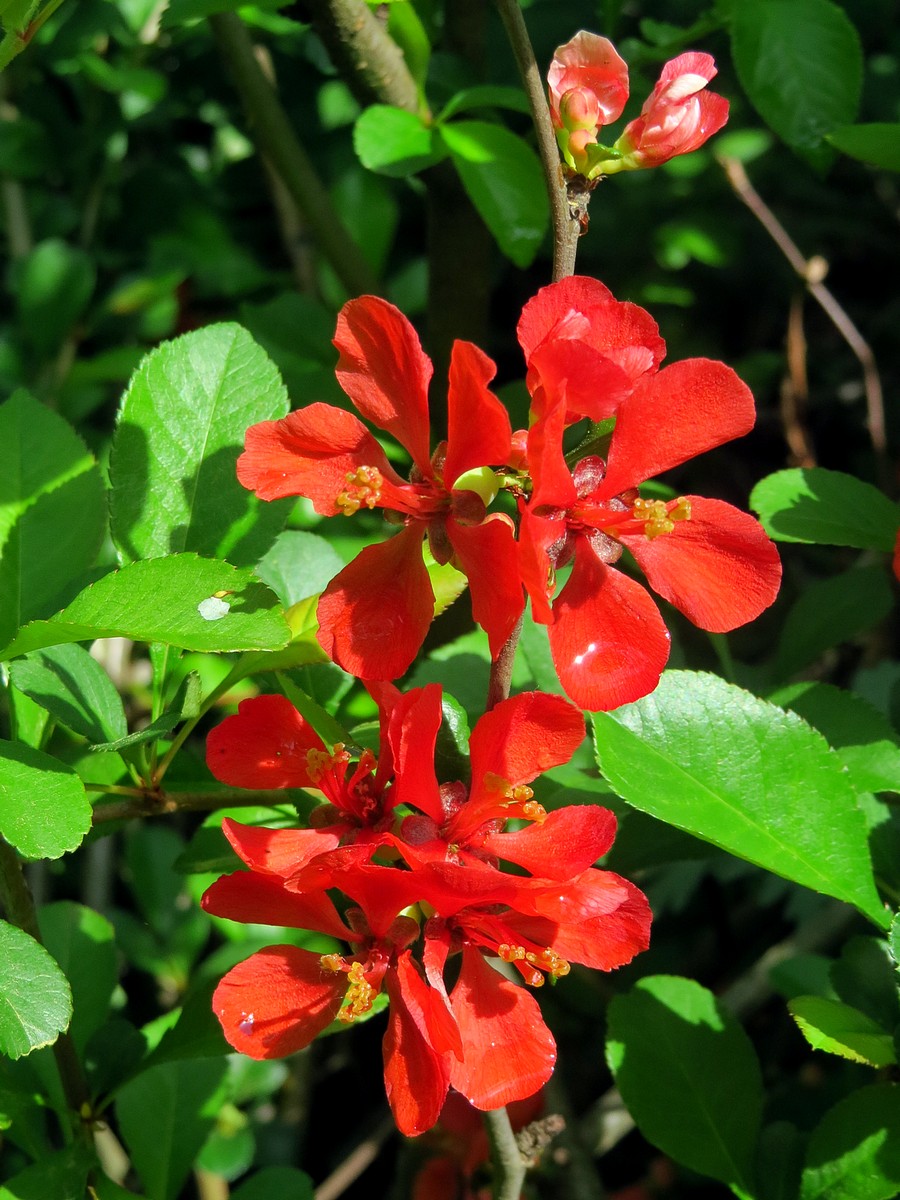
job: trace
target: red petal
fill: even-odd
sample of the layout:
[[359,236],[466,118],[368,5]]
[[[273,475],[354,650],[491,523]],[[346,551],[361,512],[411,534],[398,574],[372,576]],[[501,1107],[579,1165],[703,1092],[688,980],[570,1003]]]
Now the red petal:
[[652,915],[646,898],[637,887],[613,873],[590,868],[579,880],[567,884],[564,894],[557,888],[534,894],[534,908],[544,915],[528,916],[516,911],[506,914],[504,919],[509,928],[538,944],[550,947],[563,959],[601,970],[611,970],[628,963],[649,944]]
[[632,395],[619,409],[608,460],[607,474],[597,494],[603,497],[614,496],[693,457],[749,432],[756,418],[751,390],[723,363],[702,359],[693,359],[674,364],[638,381]]
[[527,692],[504,700],[479,719],[470,737],[470,748],[473,789],[481,788],[487,772],[496,775],[513,785],[526,784],[542,772],[568,762],[584,739],[585,731],[583,714],[563,697],[539,692]]
[[281,1057],[306,1047],[334,1018],[341,1006],[346,983],[345,975],[324,970],[319,955],[291,946],[275,946],[258,952],[229,971],[220,982],[213,995],[213,1008],[221,1024],[226,1038],[235,1049],[257,1060]]
[[208,734],[206,756],[209,769],[217,779],[232,786],[257,789],[289,788],[314,786],[308,774],[307,751],[323,749],[323,742],[289,701],[282,695],[261,695],[240,702],[237,715],[228,717]]
[[623,536],[620,540],[629,548],[655,591],[669,601],[699,627],[714,632],[726,632],[754,619],[775,600],[780,585],[781,565],[777,550],[755,518],[722,501],[690,496],[691,518],[677,523],[671,533],[649,539],[642,535]]
[[485,1110],[495,1109],[534,1094],[552,1075],[556,1058],[555,1043],[544,1022],[536,1000],[522,988],[508,981],[487,965],[479,951],[467,946],[463,949],[462,971],[451,995],[451,1003],[459,1025],[465,1058],[462,1062],[450,1059],[450,1083],[477,1108]]
[[443,473],[444,483],[449,489],[461,474],[476,467],[507,464],[510,455],[512,431],[507,410],[487,386],[496,373],[496,365],[479,348],[468,342],[457,341],[453,344],[449,375],[448,410],[448,441]]
[[549,628],[550,649],[563,689],[580,707],[594,711],[613,709],[644,696],[655,688],[669,655],[669,635],[653,600],[642,586],[619,571],[600,562],[586,538],[579,538],[573,572],[553,606],[554,621]]
[[387,1030],[383,1042],[386,1093],[398,1129],[407,1136],[415,1136],[431,1128],[437,1122],[449,1085],[448,1071],[445,1058],[432,1047],[405,1003],[404,990],[389,970],[385,978],[385,987],[391,999]]
[[412,690],[399,698],[392,714],[388,734],[394,760],[395,780],[390,794],[392,807],[402,804],[416,807],[440,824],[444,818],[434,764],[434,754],[437,736],[442,720],[442,692],[439,684],[430,684],[423,688]]
[[511,528],[506,520],[489,518],[477,526],[464,526],[452,518],[447,521],[447,531],[459,568],[468,578],[474,620],[487,632],[491,656],[496,659],[509,637],[524,609],[525,599],[518,569],[518,550]]
[[533,485],[531,507],[546,506],[563,509],[575,504],[577,494],[571,472],[565,461],[563,446],[567,412],[564,394],[556,400],[549,399],[542,388],[535,395],[535,418],[527,433],[527,461]]
[[346,487],[346,476],[362,466],[374,466],[395,485],[403,486],[403,481],[391,467],[376,440],[354,414],[323,403],[314,403],[279,420],[258,423],[247,430],[244,451],[236,462],[239,482],[265,500],[301,495],[311,499],[317,512],[333,516],[343,511],[335,505],[335,499]]
[[431,475],[429,438],[428,387],[433,369],[410,322],[396,307],[378,297],[365,296],[347,302],[339,313],[334,343],[341,355],[335,372],[339,383],[363,416],[391,434],[408,449],[415,463],[426,477]]
[[320,628],[317,637],[327,654],[347,672],[361,679],[394,679],[405,672],[420,649],[434,615],[434,595],[422,555],[423,524],[413,522],[384,543],[367,547],[331,581],[320,599],[317,612]]
[[556,48],[548,73],[548,79],[552,108],[558,110],[560,100],[567,90],[577,87],[589,88],[596,95],[601,111],[601,125],[609,124],[620,116],[628,97],[628,68],[609,40],[591,32],[581,31],[563,45]]
[[530,506],[520,500],[519,505],[520,523],[518,545],[518,561],[520,576],[532,603],[532,613],[535,621],[544,624],[549,624],[552,619],[550,600],[551,591],[549,574],[550,564],[548,550],[553,543],[566,536],[566,525],[564,521],[535,516]]
[[576,275],[566,277],[539,290],[524,306],[517,327],[517,336],[527,363],[540,344],[551,334],[556,337],[581,337],[590,324],[584,314],[598,305],[614,300],[612,292],[597,279]]
[[204,893],[201,903],[204,910],[217,916],[241,922],[306,929],[328,934],[343,940],[357,940],[357,936],[347,929],[339,917],[329,897],[323,892],[306,892],[302,894],[286,890],[283,881],[274,876],[245,871],[240,871],[220,878]]
[[632,381],[624,369],[615,360],[588,344],[589,330],[582,340],[567,338],[551,339],[538,347],[529,362],[529,386],[534,394],[539,384],[550,403],[562,402],[567,412],[567,425],[582,416],[598,421],[613,415],[619,404],[631,391]]
[[572,805],[549,813],[541,823],[536,822],[516,832],[487,834],[481,845],[491,854],[524,867],[535,876],[556,880],[567,880],[579,875],[609,850],[615,834],[616,819],[613,813],[599,806],[578,806]]
[[254,871],[289,877],[318,854],[332,850],[339,844],[340,834],[334,827],[319,829],[288,829],[276,830],[242,824],[226,817],[221,824],[223,832],[239,857]]

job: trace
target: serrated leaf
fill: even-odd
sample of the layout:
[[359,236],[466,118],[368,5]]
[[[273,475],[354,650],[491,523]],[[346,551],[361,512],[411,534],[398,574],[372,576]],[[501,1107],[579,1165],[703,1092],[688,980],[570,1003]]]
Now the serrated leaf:
[[893,606],[893,594],[884,569],[876,564],[857,568],[834,577],[808,585],[789,611],[782,627],[776,658],[776,669],[780,678],[787,678],[815,661],[824,651],[849,641],[888,616]]
[[504,254],[519,268],[527,267],[533,260],[545,235],[549,221],[549,206],[540,163],[533,150],[519,137],[500,125],[471,120],[450,123],[440,127],[440,135],[450,153],[467,193]]
[[820,734],[798,718],[713,675],[669,670],[654,693],[613,713],[598,713],[593,716],[598,763],[617,793],[638,809],[696,835],[741,858],[812,889],[852,904],[883,929],[889,920],[875,889],[864,819],[842,766]]
[[855,125],[843,125],[832,131],[827,138],[829,143],[849,156],[877,167],[894,171],[900,171],[900,123],[867,123]]
[[124,1085],[119,1092],[116,1107],[121,1132],[135,1168],[142,1180],[149,1200],[175,1200],[192,1167],[195,1158],[211,1130],[221,1101],[226,1065],[223,1059],[165,1062],[148,1069]]
[[761,523],[772,538],[780,541],[868,548],[892,552],[900,526],[900,506],[892,502],[877,488],[849,474],[817,467],[782,470],[766,477],[755,486],[750,496],[750,507],[759,514]]
[[769,697],[770,701],[799,714],[804,720],[822,733],[849,771],[855,788],[859,791],[888,791],[900,793],[900,740],[886,717],[865,699],[851,692],[833,685],[805,681],[780,689]]
[[[22,623],[47,612],[49,606],[72,580],[91,567],[101,544],[106,518],[105,493],[97,464],[79,437],[62,418],[20,390],[0,407],[0,473],[5,485],[0,507],[0,644],[9,640]],[[72,512],[78,512],[78,521],[72,519]]]
[[801,1181],[800,1200],[894,1200],[900,1190],[900,1086],[889,1083],[879,1083],[857,1090],[834,1106],[825,1116],[813,1132],[808,1145],[806,1164]]
[[291,501],[263,504],[238,482],[234,468],[249,424],[285,416],[290,406],[276,366],[246,331],[236,324],[218,324],[195,331],[158,347],[142,361],[124,396],[110,456],[111,532],[124,562],[190,551],[231,561],[240,566],[253,564],[268,548],[287,517]]
[[693,980],[672,976],[656,976],[643,979],[627,994],[615,996],[608,1010],[607,1060],[627,1108],[645,1137],[671,1157],[697,1171],[752,1193],[753,1159],[763,1102],[761,1073],[753,1047],[740,1025],[709,991]]
[[375,104],[365,109],[356,121],[353,136],[354,149],[363,166],[378,173],[394,177],[405,177],[435,164],[447,156],[448,151],[436,137],[433,128],[423,123],[422,118],[416,114],[394,106]]
[[71,644],[33,652],[10,665],[10,678],[18,689],[46,709],[62,724],[92,742],[119,739],[127,733],[127,723],[121,698],[103,667],[82,647]]
[[801,150],[818,148],[826,134],[853,119],[858,109],[862,80],[862,53],[859,36],[845,11],[829,0],[742,0],[734,9],[732,28],[732,50],[738,76],[752,103],[771,127],[791,146]]
[[4,837],[26,857],[55,859],[79,846],[91,827],[91,808],[82,781],[76,773],[52,756],[19,743],[0,740],[0,826]]
[[[27,624],[0,653],[1,661],[49,646],[116,636],[204,651],[267,650],[281,649],[289,641],[289,630],[273,592],[257,581],[251,571],[189,553],[134,563],[106,576],[80,593],[70,605],[52,618]],[[222,600],[228,609],[209,612],[209,600]]]
[[789,1001],[788,1009],[809,1044],[815,1049],[825,1051],[853,1061],[877,1067],[888,1066],[896,1061],[892,1037],[873,1020],[857,1009],[838,1001],[816,996],[800,996]]
[[49,952],[29,935],[4,921],[0,921],[0,1052],[15,1060],[35,1050],[52,1044],[68,1026],[72,1013],[72,1000],[70,988],[65,976]]

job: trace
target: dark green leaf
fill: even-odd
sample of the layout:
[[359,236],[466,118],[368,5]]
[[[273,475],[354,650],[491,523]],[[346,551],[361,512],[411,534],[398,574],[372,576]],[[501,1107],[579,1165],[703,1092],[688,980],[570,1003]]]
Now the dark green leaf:
[[844,10],[829,0],[742,0],[735,5],[732,27],[732,50],[739,77],[748,97],[769,125],[790,145],[798,149],[816,149],[826,134],[853,119],[858,109],[862,80],[862,55],[859,36]]
[[292,1167],[268,1167],[261,1170],[240,1185],[232,1194],[232,1200],[272,1200],[276,1197],[280,1200],[313,1200],[313,1188],[311,1179],[303,1172]]
[[93,1157],[86,1147],[78,1144],[50,1154],[42,1161],[20,1172],[0,1186],[0,1200],[51,1200],[84,1200],[88,1172],[94,1164]]
[[822,468],[792,468],[767,476],[756,485],[750,497],[750,506],[757,512],[766,531],[776,540],[874,549],[892,552],[900,526],[900,507],[888,499],[879,489],[850,475]]
[[[246,0],[170,0],[162,16],[162,27],[167,28],[196,21],[220,12],[233,12],[248,6]],[[289,4],[291,0],[256,0],[255,8],[274,11]]]
[[896,1062],[892,1036],[874,1021],[859,1010],[838,1001],[816,996],[800,996],[791,1000],[788,1005],[789,1010],[804,1036],[813,1048],[876,1067],[883,1067]]
[[855,125],[843,125],[832,131],[828,136],[828,142],[849,156],[878,167],[900,172],[900,123],[869,123]]
[[24,627],[15,639],[0,652],[0,659],[9,659],[46,646],[118,636],[204,651],[275,650],[288,644],[289,631],[274,595],[247,570],[235,568],[226,563],[183,554],[138,562],[107,575],[81,593],[68,607],[47,621],[36,621]]
[[83,249],[73,247],[56,237],[38,244],[18,267],[18,299],[19,317],[25,339],[43,359],[56,351],[90,300],[95,284],[95,269],[93,261]]
[[607,1060],[625,1104],[645,1137],[671,1157],[699,1172],[752,1193],[753,1159],[760,1123],[763,1096],[761,1074],[753,1047],[740,1025],[706,988],[691,980],[673,976],[656,976],[643,979],[627,994],[615,996],[608,1010]]
[[828,1112],[814,1131],[810,1140],[799,1200],[894,1200],[900,1190],[900,1085],[887,1083],[879,1083],[858,1090],[841,1101]]
[[875,890],[864,821],[845,773],[821,735],[791,713],[787,713],[712,675],[669,670],[654,693],[611,714],[599,713],[593,717],[600,769],[618,793],[633,806],[707,840],[737,856],[815,890],[855,905],[879,926],[886,927],[887,917]]
[[52,756],[19,743],[0,741],[0,826],[4,837],[26,857],[55,859],[80,845],[91,826],[91,807],[79,775]]
[[123,1138],[150,1200],[175,1200],[191,1169],[195,1158],[211,1130],[222,1099],[222,1090],[226,1066],[224,1060],[193,1060],[182,1062],[163,1063],[150,1068],[123,1086],[118,1095],[116,1109]]
[[549,205],[538,158],[523,140],[502,126],[480,121],[462,121],[441,126],[440,135],[448,149],[469,196],[503,252],[517,267],[525,268],[531,263],[544,237],[549,222]]
[[353,138],[354,149],[362,164],[368,169],[388,176],[403,177],[413,174],[442,160],[447,154],[447,150],[436,137],[433,128],[426,126],[418,115],[393,106],[379,104],[367,107],[356,121]]
[[760,1135],[757,1159],[758,1200],[797,1200],[805,1150],[805,1138],[795,1126],[787,1121],[776,1121],[764,1127]]
[[[102,540],[106,520],[104,488],[96,462],[66,421],[21,390],[0,407],[0,476],[4,481],[4,494],[0,509],[0,644],[8,641],[23,622],[44,614],[66,585],[92,565]],[[72,520],[72,512],[78,512],[79,520]]]
[[125,562],[191,551],[245,565],[253,564],[269,546],[286,518],[290,503],[262,504],[236,479],[235,466],[248,425],[285,416],[289,405],[278,371],[261,347],[238,324],[211,325],[158,347],[143,360],[124,397],[110,457],[112,535]]
[[45,708],[62,724],[92,742],[114,740],[123,737],[127,731],[127,723],[121,698],[103,667],[83,648],[74,643],[34,652],[13,663],[10,668],[10,677],[17,688]]
[[60,901],[40,908],[38,915],[42,939],[46,948],[53,956],[65,974],[71,988],[74,1008],[71,1032],[78,1048],[82,1048],[91,1034],[105,1019],[117,980],[117,956],[114,941],[114,930],[106,918],[94,910],[70,901]]
[[325,538],[309,532],[290,530],[280,534],[271,548],[255,567],[258,577],[272,589],[286,607],[308,597],[320,594],[345,563]]
[[53,1042],[68,1026],[72,1013],[72,997],[68,982],[56,962],[46,949],[26,933],[4,921],[0,921],[0,1052],[15,1060]]
[[496,85],[482,85],[466,88],[456,93],[441,111],[438,120],[443,123],[463,111],[487,108],[503,108],[524,113],[530,112],[527,98],[521,89],[512,87]]
[[824,735],[848,769],[857,791],[890,791],[900,793],[900,741],[886,717],[867,701],[853,693],[832,685],[806,681],[788,686],[769,696],[770,701],[795,712]]
[[152,1064],[202,1058],[213,1058],[228,1054],[230,1050],[213,1010],[212,997],[216,981],[198,984],[186,998],[177,1019],[164,1035],[148,1060]]
[[184,720],[198,717],[202,694],[200,676],[195,672],[190,672],[181,683],[171,704],[167,710],[143,729],[122,737],[112,742],[91,744],[91,752],[98,753],[117,752],[145,742],[158,740],[169,733]]
[[876,565],[857,568],[835,577],[808,585],[791,608],[783,624],[779,641],[776,664],[779,677],[787,678],[815,661],[824,651],[849,641],[888,616],[893,606],[893,595],[884,569]]
[[831,965],[830,978],[838,997],[847,1004],[856,1007],[886,1030],[893,1030],[900,1022],[900,1000],[897,989],[897,983],[887,942],[883,938],[860,936],[854,936],[842,946],[840,957]]

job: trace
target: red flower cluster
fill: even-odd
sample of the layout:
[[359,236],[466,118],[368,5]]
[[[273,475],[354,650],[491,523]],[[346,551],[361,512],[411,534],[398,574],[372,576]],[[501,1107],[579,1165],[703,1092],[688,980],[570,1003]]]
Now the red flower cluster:
[[[750,430],[755,412],[750,391],[726,365],[698,358],[659,369],[666,347],[650,314],[635,305],[619,301],[597,280],[574,276],[543,289],[525,306],[518,328],[532,401],[530,430],[513,437],[505,410],[488,388],[495,366],[471,343],[455,343],[450,370],[448,439],[429,455],[427,390],[432,368],[411,325],[394,306],[371,296],[346,303],[337,324],[338,379],[362,415],[405,445],[414,464],[408,482],[393,470],[374,436],[354,414],[320,403],[249,429],[238,478],[264,499],[303,494],[324,516],[380,507],[400,530],[386,542],[368,547],[329,584],[318,603],[319,639],[327,653],[350,673],[367,680],[396,679],[419,652],[433,614],[433,594],[421,550],[426,536],[438,562],[451,561],[468,577],[475,619],[485,629],[495,658],[523,612],[525,588],[536,620],[549,626],[551,650],[564,689],[582,708],[609,710],[653,690],[668,657],[669,638],[655,605],[639,583],[613,566],[627,548],[655,590],[703,629],[725,632],[754,618],[773,601],[781,578],[776,549],[753,518],[720,501],[691,496],[647,500],[638,490],[643,481]],[[605,457],[590,453],[572,465],[563,445],[566,430],[578,421],[616,420]],[[519,501],[518,540],[510,515],[487,510],[501,488]],[[572,574],[554,601],[556,572],[571,562]]]
[[607,39],[583,30],[556,50],[548,75],[550,110],[560,150],[569,172],[592,180],[617,172],[660,165],[675,156],[696,150],[727,122],[729,103],[722,97],[704,90],[717,71],[712,56],[690,51],[665,64],[658,82],[635,120],[631,121],[611,147],[598,143],[599,130],[620,117],[629,94],[628,68]]
[[[335,1019],[348,1022],[370,1010],[380,991],[390,998],[384,1053],[386,1091],[399,1129],[412,1136],[435,1124],[451,1086],[479,1109],[493,1109],[534,1094],[553,1072],[556,1048],[533,997],[509,976],[515,972],[532,988],[568,973],[572,962],[607,970],[626,963],[648,944],[650,913],[645,897],[629,882],[592,866],[613,842],[615,818],[599,806],[574,806],[546,813],[528,786],[541,771],[566,763],[585,736],[581,713],[561,697],[529,692],[504,701],[478,721],[470,738],[471,780],[438,783],[433,753],[441,720],[441,692],[437,684],[402,694],[388,684],[372,689],[382,716],[378,758],[364,750],[354,765],[345,746],[327,747],[291,705],[280,695],[245,700],[208,738],[208,765],[219,780],[236,786],[316,788],[324,798],[308,829],[267,830],[224,821],[225,834],[249,870],[222,877],[203,896],[206,911],[236,920],[321,931],[346,943],[348,950],[321,955],[288,944],[264,949],[227,972],[212,1001],[230,1044],[254,1058],[280,1057],[306,1046]],[[500,869],[500,862],[516,864],[517,875]],[[503,974],[488,959],[509,964]],[[336,890],[349,900],[336,907]],[[525,827],[507,830],[510,818]]]

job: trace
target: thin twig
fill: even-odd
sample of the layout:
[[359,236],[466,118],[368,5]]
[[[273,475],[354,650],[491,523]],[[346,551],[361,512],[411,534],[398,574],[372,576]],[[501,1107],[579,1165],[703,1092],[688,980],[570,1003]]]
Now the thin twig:
[[567,190],[546,96],[544,81],[540,74],[518,0],[496,0],[498,10],[508,35],[528,100],[536,135],[539,155],[543,170],[550,205],[554,247],[553,280],[557,281],[574,273],[577,242],[580,232],[579,222],[571,216]]
[[895,486],[887,451],[883,396],[879,372],[872,350],[846,312],[823,282],[826,265],[820,256],[806,259],[786,230],[753,187],[741,163],[734,158],[721,158],[720,162],[737,196],[761,223],[811,294],[823,309],[861,364],[867,408],[869,434],[875,458],[876,474],[880,485],[887,493],[893,493]]
[[209,21],[220,52],[228,66],[248,114],[259,149],[266,154],[306,219],[319,247],[349,293],[353,296],[378,291],[378,283],[361,249],[335,210],[326,189],[256,58],[252,41],[239,16],[231,11],[210,15]]
[[314,1200],[337,1200],[376,1159],[384,1144],[395,1131],[393,1119],[385,1119],[376,1129],[355,1148],[334,1172],[330,1175],[315,1189]]
[[147,793],[132,799],[94,806],[93,821],[94,826],[110,821],[171,815],[178,812],[207,812],[224,808],[252,806],[272,806],[285,803],[286,797],[283,790],[243,791],[232,793]]

